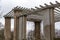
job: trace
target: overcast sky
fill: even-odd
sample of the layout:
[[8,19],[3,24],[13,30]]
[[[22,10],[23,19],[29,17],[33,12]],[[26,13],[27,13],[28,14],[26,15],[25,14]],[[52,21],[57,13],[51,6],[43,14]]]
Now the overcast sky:
[[[17,6],[19,6],[29,8],[34,8],[35,6],[39,7],[39,5],[44,5],[44,3],[50,4],[48,3],[50,2],[55,3],[55,1],[56,1],[60,2],[60,0],[0,0],[0,12],[3,12],[1,13],[0,14],[4,14],[3,15],[7,13],[13,8]],[[60,25],[60,21],[58,24],[57,22],[55,26],[57,26],[56,29],[60,29],[59,27]],[[0,23],[1,21],[4,25],[4,18],[1,19],[0,17]],[[31,23],[27,23],[31,26],[32,26],[35,24],[31,25]],[[12,24],[13,24],[13,23],[12,22]],[[31,29],[31,28],[30,27],[30,29]]]

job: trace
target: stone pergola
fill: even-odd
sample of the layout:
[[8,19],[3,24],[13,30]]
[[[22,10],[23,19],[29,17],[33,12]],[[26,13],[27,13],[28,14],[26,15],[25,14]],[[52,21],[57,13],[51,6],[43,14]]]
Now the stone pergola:
[[44,4],[45,6],[40,5],[40,7],[34,7],[37,9],[31,8],[31,9],[20,7],[18,7],[18,6],[13,9],[7,14],[3,17],[5,17],[5,28],[4,32],[5,40],[11,40],[11,29],[10,31],[11,25],[11,18],[14,18],[14,31],[13,36],[14,34],[13,39],[14,40],[26,40],[26,21],[33,21],[35,24],[35,32],[34,30],[35,33],[34,34],[35,40],[41,40],[40,32],[41,28],[41,24],[40,26],[41,22],[42,21],[43,21],[44,31],[45,40],[54,40],[55,36],[55,24],[54,26],[55,22],[56,22],[60,21],[60,3],[56,1],[56,4],[54,4],[50,2],[50,5],[46,4],[47,3]]

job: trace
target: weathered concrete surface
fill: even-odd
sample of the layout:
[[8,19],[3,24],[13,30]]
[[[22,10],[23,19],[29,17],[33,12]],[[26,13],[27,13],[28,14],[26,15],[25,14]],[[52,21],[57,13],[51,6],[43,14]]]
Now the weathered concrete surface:
[[25,16],[21,16],[23,17],[19,17],[19,40],[26,40],[26,25],[27,17]]
[[19,20],[18,16],[20,12],[21,11],[15,10],[14,11],[14,31],[13,36],[13,40],[20,40],[18,39],[19,33],[18,35],[19,31]]
[[13,33],[14,37],[13,35],[13,40],[18,40],[18,36],[20,35],[18,35],[19,31],[18,33],[19,29],[19,18],[15,17],[14,18],[14,35]]
[[45,10],[45,11],[44,15],[45,13],[43,21],[44,30],[45,38],[47,40],[54,40],[55,35],[55,31],[54,22],[54,9],[52,8],[50,9]]
[[41,24],[40,23],[42,22],[35,22],[35,28],[34,33],[35,31],[34,36],[35,34],[35,40],[41,40],[40,31],[41,33]]
[[4,32],[5,40],[11,40],[11,18],[6,17],[5,19],[5,23]]

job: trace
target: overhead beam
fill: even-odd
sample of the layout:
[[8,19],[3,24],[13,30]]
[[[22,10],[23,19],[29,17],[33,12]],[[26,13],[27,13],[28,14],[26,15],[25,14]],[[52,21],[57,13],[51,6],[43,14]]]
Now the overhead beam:
[[44,8],[44,6],[40,5],[38,5],[42,8]]
[[40,8],[38,7],[34,7],[38,9]]
[[60,14],[60,13],[59,13],[55,11],[54,10],[55,13]]
[[49,5],[45,3],[44,5],[47,6]]
[[38,5],[41,7],[40,10],[36,10],[37,12],[45,9],[51,8],[54,7],[52,8],[59,7],[60,6],[60,2],[59,4],[53,4],[51,1],[50,3],[51,5],[44,4],[47,6]]
[[[39,12],[45,9],[51,8],[54,7],[52,8],[59,7],[60,6],[60,3],[56,1],[57,4],[54,4],[50,2],[51,5],[49,5],[45,3],[44,5],[47,5],[45,6],[40,5],[41,8],[37,9],[31,8],[32,12],[27,12],[26,15],[29,15],[33,13],[36,12]],[[37,6],[36,8],[38,8]],[[13,10],[14,10],[14,9],[13,8]],[[24,8],[24,10],[25,10],[25,9]],[[23,15],[24,15],[24,14],[23,13]],[[60,9],[60,8],[59,8],[59,9]],[[34,12],[33,12],[33,11],[34,11]]]
[[51,2],[50,3],[51,5],[55,5]]
[[33,8],[31,8],[31,10],[36,10]]
[[54,1],[58,4],[60,4],[58,1]]
[[53,9],[55,10],[59,12],[60,12],[58,9]]
[[59,9],[60,9],[60,7],[56,7]]
[[57,12],[53,12],[57,14],[54,15],[56,16],[60,15],[60,13]]

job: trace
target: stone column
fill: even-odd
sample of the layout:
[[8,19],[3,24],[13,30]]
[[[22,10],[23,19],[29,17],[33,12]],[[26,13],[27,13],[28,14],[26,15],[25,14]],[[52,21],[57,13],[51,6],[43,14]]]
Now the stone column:
[[51,40],[54,40],[55,36],[55,26],[54,15],[54,8],[52,8],[48,11],[50,11],[50,32]]
[[23,40],[26,40],[26,26],[27,16],[23,16]]
[[36,20],[35,25],[35,31],[34,36],[35,34],[35,40],[41,40],[41,35],[40,37],[41,28],[40,30],[41,25],[39,24],[42,22],[37,22]]
[[20,40],[18,39],[19,33],[18,35],[19,31],[19,18],[15,16],[14,19],[14,34],[13,32],[14,37],[13,35],[13,40]]
[[27,16],[21,16],[20,18],[19,16],[19,21],[20,19],[19,24],[19,40],[26,40],[26,26]]
[[11,40],[11,18],[9,17],[5,17],[5,25],[4,32],[5,40]]
[[[44,34],[45,34],[45,40],[54,40],[55,37],[55,27],[54,27],[54,8],[51,8],[47,10],[45,13],[46,13],[45,15],[45,18],[43,24],[44,24]],[[47,13],[46,12],[47,12]]]
[[14,9],[14,31],[13,36],[13,40],[19,40],[19,17],[18,17],[21,11],[18,9]]

